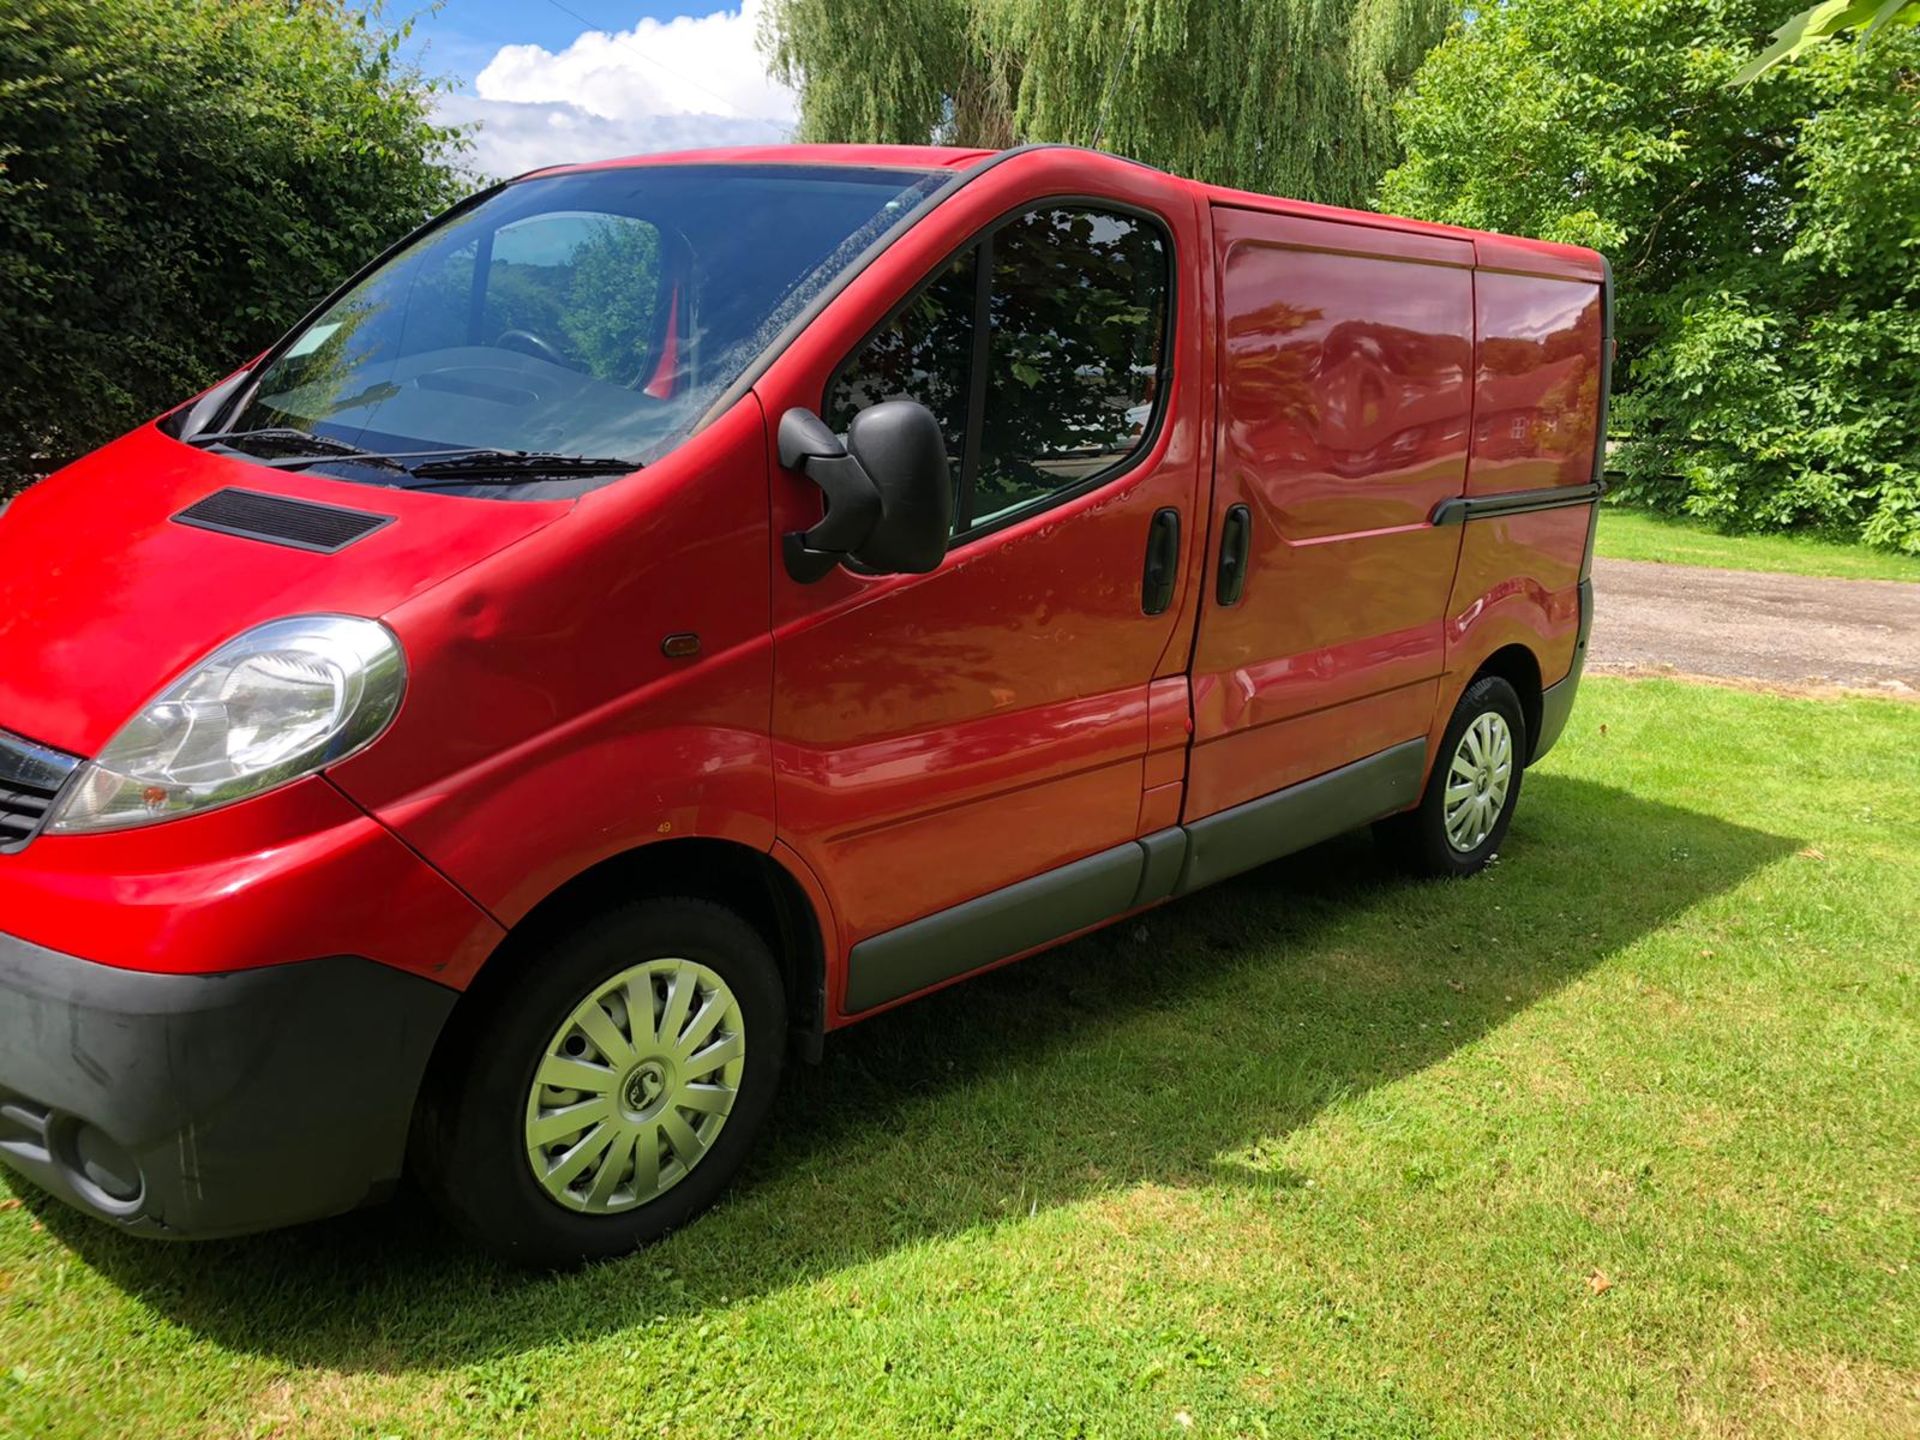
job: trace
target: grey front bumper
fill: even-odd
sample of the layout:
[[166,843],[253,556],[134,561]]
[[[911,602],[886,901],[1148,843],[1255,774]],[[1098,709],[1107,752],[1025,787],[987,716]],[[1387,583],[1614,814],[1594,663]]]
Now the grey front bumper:
[[217,975],[158,975],[99,965],[0,934],[0,1162],[83,1211],[139,1233],[176,1238],[211,1237],[271,1228],[341,1212],[382,1196],[400,1176],[418,1086],[457,994],[432,982],[351,956]]

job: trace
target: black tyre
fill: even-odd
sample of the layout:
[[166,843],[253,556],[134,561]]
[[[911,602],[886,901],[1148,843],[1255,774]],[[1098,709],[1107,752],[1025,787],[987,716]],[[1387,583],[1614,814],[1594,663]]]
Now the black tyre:
[[708,1206],[738,1171],[763,1124],[779,1081],[787,1041],[784,996],[776,963],[761,935],[739,915],[707,901],[671,898],[639,901],[594,918],[517,963],[514,974],[449,1036],[426,1087],[415,1131],[415,1170],[428,1193],[464,1233],[506,1259],[553,1267],[619,1255],[667,1233]]
[[1506,836],[1520,793],[1529,741],[1523,707],[1511,684],[1497,676],[1483,676],[1470,685],[1458,704],[1444,734],[1425,793],[1417,808],[1378,823],[1374,833],[1396,860],[1416,873],[1444,877],[1467,877],[1484,868],[1494,858]]

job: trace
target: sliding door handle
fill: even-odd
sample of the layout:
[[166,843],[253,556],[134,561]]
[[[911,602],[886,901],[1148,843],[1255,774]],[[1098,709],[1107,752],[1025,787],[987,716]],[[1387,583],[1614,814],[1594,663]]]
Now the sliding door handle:
[[1238,602],[1243,594],[1249,558],[1251,522],[1249,508],[1244,504],[1236,504],[1227,511],[1223,526],[1217,578],[1216,598],[1219,605],[1230,606]]

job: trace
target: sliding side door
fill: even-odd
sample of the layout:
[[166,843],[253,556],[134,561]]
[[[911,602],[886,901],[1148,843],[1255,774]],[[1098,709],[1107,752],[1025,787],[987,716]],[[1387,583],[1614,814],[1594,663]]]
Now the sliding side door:
[[[1460,545],[1458,527],[1431,523],[1437,504],[1463,493],[1469,448],[1474,288],[1472,243],[1464,240],[1216,206],[1215,257],[1221,319],[1219,407],[1208,580],[1193,658],[1194,736],[1185,819],[1194,822],[1360,761],[1374,783],[1342,791],[1328,817],[1340,829],[1417,797],[1428,734],[1445,662],[1444,617]],[[1230,855],[1208,858],[1202,845],[1194,880],[1237,867]]]

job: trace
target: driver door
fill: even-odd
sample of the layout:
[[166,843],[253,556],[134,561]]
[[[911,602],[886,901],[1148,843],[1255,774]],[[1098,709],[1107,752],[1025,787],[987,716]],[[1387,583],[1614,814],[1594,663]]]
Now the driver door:
[[[789,406],[806,406],[840,430],[859,408],[891,398],[918,399],[943,423],[956,493],[954,531],[946,561],[930,575],[880,576],[843,566],[815,584],[798,584],[775,560],[773,729],[779,835],[830,895],[845,971],[831,966],[829,1012],[836,1018],[892,1002],[1006,956],[1009,932],[994,919],[1016,901],[1058,916],[1061,934],[1126,908],[1130,894],[1102,897],[1091,859],[1140,835],[1152,681],[1185,669],[1203,407],[1198,287],[1173,282],[1196,241],[1193,205],[1172,180],[1116,161],[1041,153],[1008,163],[962,189],[856,280],[759,386],[771,430]],[[774,462],[775,533],[812,526],[821,516],[820,492]],[[1142,580],[1150,543],[1171,524],[1180,538],[1170,590],[1150,595]]]

